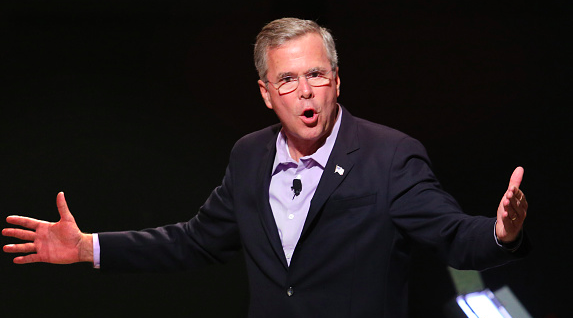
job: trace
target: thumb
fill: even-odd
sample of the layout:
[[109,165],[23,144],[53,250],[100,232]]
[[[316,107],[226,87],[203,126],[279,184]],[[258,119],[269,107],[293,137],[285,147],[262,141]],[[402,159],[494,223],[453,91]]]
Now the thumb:
[[511,190],[512,186],[519,188],[523,178],[524,173],[524,169],[520,166],[515,169],[510,178],[509,187]]
[[57,206],[61,219],[61,220],[68,221],[73,221],[74,219],[67,205],[63,191],[57,194]]

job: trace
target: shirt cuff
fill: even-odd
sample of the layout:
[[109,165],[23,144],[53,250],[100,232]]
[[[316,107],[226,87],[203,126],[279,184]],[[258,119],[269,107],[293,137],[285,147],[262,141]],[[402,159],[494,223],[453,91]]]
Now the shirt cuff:
[[99,269],[100,267],[100,251],[99,238],[97,233],[94,233],[93,236],[93,256],[94,268]]
[[522,243],[523,239],[523,230],[521,231],[515,241],[507,243],[501,242],[498,238],[496,232],[497,219],[494,225],[494,236],[496,244],[503,249],[509,252],[514,252],[518,250]]

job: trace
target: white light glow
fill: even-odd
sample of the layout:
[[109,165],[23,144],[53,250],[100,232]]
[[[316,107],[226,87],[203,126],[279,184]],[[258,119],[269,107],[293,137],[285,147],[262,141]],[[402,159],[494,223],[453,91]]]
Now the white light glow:
[[460,307],[469,318],[511,318],[511,317],[502,305],[497,302],[493,293],[488,290],[484,290],[486,291],[471,293],[464,296],[459,296],[455,299]]
[[456,299],[457,302],[459,306],[466,315],[469,318],[478,318],[473,312],[466,302],[464,298],[464,296],[458,296]]

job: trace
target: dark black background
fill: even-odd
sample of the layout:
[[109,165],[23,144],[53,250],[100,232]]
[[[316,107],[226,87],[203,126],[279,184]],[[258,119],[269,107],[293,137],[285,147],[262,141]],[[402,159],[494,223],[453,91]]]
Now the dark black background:
[[[232,144],[243,135],[276,122],[275,115],[264,106],[259,94],[252,58],[253,39],[264,24],[278,17],[291,16],[312,19],[333,30],[340,57],[341,95],[339,101],[355,115],[402,130],[425,143],[439,178],[469,214],[493,215],[515,165],[526,167],[523,187],[531,204],[526,226],[536,250],[525,260],[481,273],[488,287],[495,289],[507,284],[534,317],[568,317],[571,280],[570,233],[571,215],[569,154],[571,150],[571,7],[568,1],[525,2],[521,1],[415,1],[402,4],[367,4],[356,1],[291,1],[262,0],[241,2],[127,1],[10,1],[0,4],[1,49],[0,140],[0,215],[20,214],[53,221],[59,219],[54,201],[58,191],[65,191],[68,203],[81,229],[86,232],[137,229],[190,219],[222,178]],[[11,264],[11,255],[1,254],[0,282],[2,316],[29,317],[35,314],[92,317],[142,316],[245,317],[248,295],[242,257],[229,263],[190,273],[103,275],[86,264],[60,266],[44,264],[18,266]],[[413,262],[410,297],[412,317],[442,317],[441,307],[455,295],[446,267],[428,251],[417,251]],[[15,241],[2,237],[2,244]]]

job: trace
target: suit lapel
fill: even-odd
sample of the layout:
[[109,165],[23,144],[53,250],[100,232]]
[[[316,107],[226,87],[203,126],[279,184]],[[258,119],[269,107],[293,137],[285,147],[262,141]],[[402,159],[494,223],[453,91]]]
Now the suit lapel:
[[269,197],[269,192],[271,177],[271,171],[276,152],[276,141],[277,135],[280,130],[280,126],[276,126],[279,128],[276,131],[275,137],[266,144],[267,150],[261,161],[258,172],[256,185],[258,186],[254,195],[258,198],[257,205],[259,214],[262,225],[273,250],[284,266],[286,270],[288,267],[278,232],[278,229],[270,206]]
[[320,180],[316,191],[312,200],[299,242],[302,241],[312,225],[314,220],[332,193],[343,181],[351,171],[354,164],[349,155],[351,153],[355,151],[359,148],[356,133],[356,125],[354,119],[347,110],[343,108],[342,120],[340,129],[334,146]]
[[[305,224],[304,224],[299,243],[303,240],[305,236],[309,231],[314,220],[332,193],[343,181],[351,171],[354,164],[349,155],[358,149],[358,141],[356,135],[356,127],[355,120],[345,108],[343,108],[342,120],[340,129],[334,146],[311,203]],[[258,172],[256,185],[257,185],[256,193],[261,195],[257,195],[258,198],[257,205],[261,222],[267,237],[273,250],[283,265],[286,270],[288,267],[274,218],[269,201],[269,190],[271,178],[271,171],[276,152],[276,138],[281,125],[278,125],[274,139],[268,141],[266,153],[262,159]],[[339,169],[337,167],[343,168],[343,172]]]

